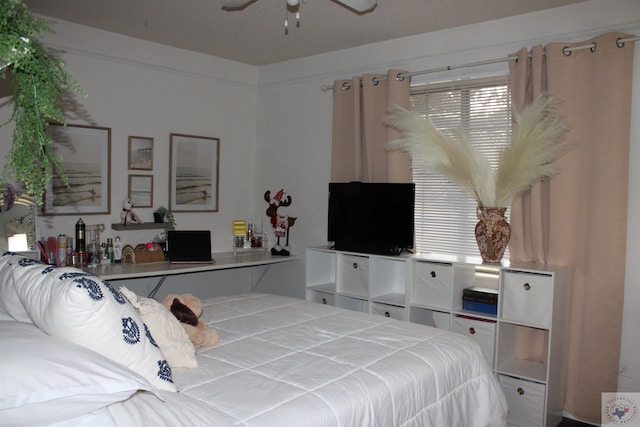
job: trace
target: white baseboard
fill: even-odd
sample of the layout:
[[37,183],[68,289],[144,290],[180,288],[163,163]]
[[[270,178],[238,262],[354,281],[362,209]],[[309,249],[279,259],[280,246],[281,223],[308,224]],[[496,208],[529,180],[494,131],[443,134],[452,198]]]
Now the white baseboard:
[[574,416],[570,413],[565,410],[563,410],[563,417],[569,419],[576,421],[594,426],[600,427],[602,425],[600,424],[594,423],[587,421],[579,419]]

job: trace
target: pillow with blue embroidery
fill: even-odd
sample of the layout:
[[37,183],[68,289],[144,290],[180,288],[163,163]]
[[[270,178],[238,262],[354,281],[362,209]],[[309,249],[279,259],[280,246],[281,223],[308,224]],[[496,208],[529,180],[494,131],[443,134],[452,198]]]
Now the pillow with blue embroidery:
[[17,256],[8,261],[13,271],[15,291],[21,303],[32,322],[49,335],[66,340],[95,351],[131,369],[144,377],[158,389],[176,392],[176,387],[172,379],[171,369],[136,310],[120,292],[107,282],[94,275],[75,268],[58,268],[46,265],[30,259]]

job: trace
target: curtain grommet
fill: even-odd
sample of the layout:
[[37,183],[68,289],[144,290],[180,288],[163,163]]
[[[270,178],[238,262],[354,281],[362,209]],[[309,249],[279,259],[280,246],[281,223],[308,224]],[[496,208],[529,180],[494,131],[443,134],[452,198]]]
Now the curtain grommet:
[[405,77],[402,73],[398,73],[396,76],[396,80],[399,81],[404,81]]
[[572,51],[569,47],[564,47],[562,50],[563,55],[568,57],[569,56],[571,55]]
[[372,82],[374,86],[378,86],[380,82],[381,81],[377,78],[373,77],[372,80]]
[[623,38],[618,38],[616,41],[616,46],[619,48],[623,48],[625,46],[625,42]]
[[344,82],[342,85],[342,90],[349,90],[351,88],[351,84],[347,82]]
[[592,46],[590,47],[590,51],[592,52],[596,52],[597,48],[597,43],[594,42]]

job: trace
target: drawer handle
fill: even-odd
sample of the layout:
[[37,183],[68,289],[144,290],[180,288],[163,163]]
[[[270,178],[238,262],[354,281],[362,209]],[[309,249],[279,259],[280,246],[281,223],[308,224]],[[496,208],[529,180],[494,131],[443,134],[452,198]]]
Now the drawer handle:
[[531,289],[531,285],[529,283],[525,283],[523,286],[526,291],[529,291]]
[[390,317],[390,314],[387,310],[384,314],[385,317]]
[[327,304],[327,302],[326,298],[322,298],[322,304]]
[[437,276],[435,271],[431,271],[430,275],[431,275],[432,278],[435,278]]
[[355,261],[352,265],[353,268],[356,269],[358,268],[358,265]]
[[517,388],[517,393],[520,395],[524,395],[524,389],[520,387]]
[[469,333],[472,335],[474,335],[476,332],[475,328],[471,327],[469,329]]

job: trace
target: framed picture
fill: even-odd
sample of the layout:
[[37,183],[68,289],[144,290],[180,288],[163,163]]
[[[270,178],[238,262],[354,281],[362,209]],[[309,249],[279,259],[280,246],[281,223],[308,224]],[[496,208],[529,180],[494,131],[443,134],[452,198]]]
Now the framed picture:
[[170,133],[170,174],[169,205],[171,211],[196,212],[218,212],[218,187],[220,139],[214,138]]
[[152,207],[153,205],[153,176],[149,175],[129,175],[128,186],[128,196],[132,204],[135,208]]
[[50,124],[47,128],[47,133],[50,139],[53,152],[62,157],[62,164],[63,174],[67,182],[58,174],[54,172],[53,179],[48,183],[45,196],[44,213],[48,215],[109,214],[110,210],[110,160],[111,128],[77,125],[68,125]]
[[153,146],[154,138],[135,136],[129,136],[128,141],[128,168],[132,170],[153,170]]

